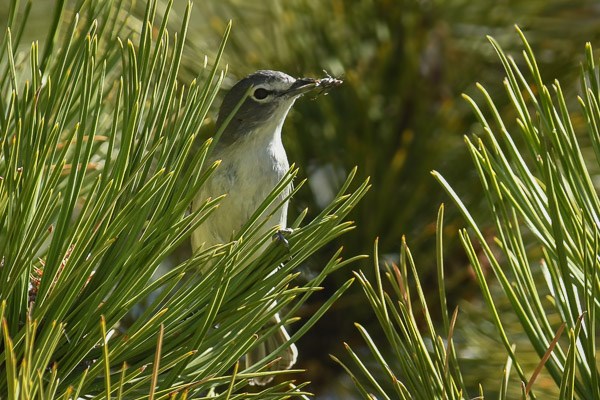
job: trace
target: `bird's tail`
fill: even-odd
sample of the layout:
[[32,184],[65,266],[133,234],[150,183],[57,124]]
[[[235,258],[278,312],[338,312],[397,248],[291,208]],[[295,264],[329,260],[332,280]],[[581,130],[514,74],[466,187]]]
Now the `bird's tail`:
[[[284,327],[280,326],[276,331],[245,356],[245,361],[246,367],[249,367],[275,351],[283,344],[290,341],[290,336]],[[292,342],[288,347],[284,348],[278,355],[279,358],[269,365],[268,371],[279,371],[289,369],[296,363],[298,352],[297,347]],[[273,380],[273,375],[266,375],[251,379],[249,383],[252,385],[265,385]],[[281,319],[277,313],[269,320],[269,325],[277,325],[281,323]]]

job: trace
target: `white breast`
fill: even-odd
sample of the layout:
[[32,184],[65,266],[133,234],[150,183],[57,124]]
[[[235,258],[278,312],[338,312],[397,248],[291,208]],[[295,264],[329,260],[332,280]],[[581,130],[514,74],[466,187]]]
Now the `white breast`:
[[[281,126],[270,127],[271,135],[252,132],[244,138],[213,155],[212,159],[222,159],[221,164],[205,184],[193,205],[195,210],[209,197],[214,198],[222,194],[227,195],[221,202],[218,208],[211,215],[192,235],[192,245],[195,250],[204,243],[204,247],[230,241],[266,198],[290,168],[280,134]],[[287,213],[287,203],[273,215],[265,226],[266,230],[278,225],[282,228],[286,227]],[[290,186],[280,194],[278,201],[266,212],[270,213],[291,191]]]

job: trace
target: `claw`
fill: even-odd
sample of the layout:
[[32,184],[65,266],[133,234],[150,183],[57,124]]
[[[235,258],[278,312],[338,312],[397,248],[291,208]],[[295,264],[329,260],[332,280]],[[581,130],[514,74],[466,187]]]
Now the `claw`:
[[292,232],[293,234],[293,229],[289,228],[282,228],[284,229],[280,229],[273,235],[273,239],[275,242],[275,240],[279,241],[284,244],[285,247],[289,249],[289,243],[286,237],[286,236],[291,234]]

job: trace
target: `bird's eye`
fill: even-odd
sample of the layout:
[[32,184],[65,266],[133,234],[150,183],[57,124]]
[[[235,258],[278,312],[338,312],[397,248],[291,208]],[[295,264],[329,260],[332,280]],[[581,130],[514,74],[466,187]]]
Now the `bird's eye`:
[[253,94],[253,97],[258,100],[263,100],[267,98],[270,93],[269,91],[263,88],[259,88],[255,90]]

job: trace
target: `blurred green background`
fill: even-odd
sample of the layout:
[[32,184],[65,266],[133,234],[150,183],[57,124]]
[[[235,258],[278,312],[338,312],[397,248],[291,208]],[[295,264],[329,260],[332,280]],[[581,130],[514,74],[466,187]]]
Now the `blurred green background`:
[[[429,172],[438,169],[454,186],[474,213],[485,219],[480,188],[461,137],[478,131],[475,118],[461,96],[464,91],[479,99],[473,84],[480,81],[492,95],[502,112],[508,102],[503,90],[504,72],[485,35],[494,36],[509,53],[520,51],[520,43],[512,25],[517,24],[524,30],[536,54],[545,80],[559,79],[570,103],[576,110],[577,76],[586,40],[598,47],[600,7],[597,2],[556,0],[498,1],[302,0],[275,1],[209,0],[195,3],[180,79],[186,84],[199,74],[206,57],[210,65],[228,20],[233,20],[233,29],[223,57],[229,68],[225,86],[258,69],[277,69],[295,76],[324,77],[324,70],[345,82],[326,96],[298,100],[284,127],[284,140],[290,160],[298,165],[309,183],[292,201],[290,219],[307,206],[311,216],[327,203],[351,167],[359,166],[359,177],[372,177],[373,189],[351,216],[359,227],[304,267],[302,280],[319,269],[338,246],[345,246],[344,255],[371,254],[374,240],[378,237],[383,258],[396,261],[402,236],[406,236],[426,286],[429,281],[432,297],[437,294],[433,276],[427,274],[434,269],[434,232],[436,212],[440,203],[448,200]],[[358,344],[353,321],[370,327],[375,317],[357,289],[336,304],[332,310],[300,343],[300,367],[307,368],[312,391],[320,398],[350,398],[351,383],[327,354],[344,355],[342,341]],[[482,308],[467,262],[455,236],[458,227],[464,226],[451,204],[446,210],[446,263],[450,298],[474,320]],[[495,355],[491,326],[471,322],[462,329],[472,337],[465,354],[472,366],[473,383],[499,380],[505,353]],[[51,0],[33,3],[31,31],[25,33],[24,44],[38,38],[35,32],[44,32]],[[352,274],[347,268],[329,280],[319,298],[323,300]],[[128,21],[133,29],[139,29],[139,18],[146,4],[139,0]],[[186,2],[176,0],[172,24],[178,26]],[[352,267],[371,271],[370,260]],[[480,360],[487,360],[489,369],[481,368]],[[302,312],[311,315],[310,306]],[[538,362],[532,351],[532,364]]]
[[[323,76],[322,69],[346,82],[326,97],[300,99],[284,127],[284,139],[290,160],[298,164],[311,184],[293,199],[292,209],[298,211],[307,206],[315,214],[328,199],[345,172],[357,164],[360,176],[373,178],[373,189],[352,215],[359,229],[339,241],[346,254],[371,253],[374,239],[379,236],[380,252],[388,259],[397,261],[402,235],[406,237],[434,301],[437,291],[434,279],[434,226],[437,207],[447,199],[429,173],[434,169],[440,171],[454,186],[474,212],[484,218],[481,190],[462,140],[464,134],[477,133],[479,126],[460,94],[466,92],[478,99],[474,84],[479,81],[490,91],[501,111],[509,113],[503,86],[504,72],[485,35],[494,36],[508,52],[520,53],[521,45],[512,25],[519,24],[536,52],[545,80],[560,79],[574,110],[578,85],[577,76],[586,40],[595,44],[600,35],[598,20],[600,9],[597,3],[581,1],[375,1],[369,0],[337,1],[301,0],[252,2],[247,1],[197,2],[192,26],[186,71],[190,78],[215,47],[227,21],[233,19],[233,29],[224,58],[229,65],[230,83],[257,69],[278,69],[296,76]],[[495,330],[480,317],[482,306],[466,259],[455,237],[457,228],[464,225],[450,204],[446,216],[446,263],[450,298],[461,305],[463,328],[463,350],[473,387],[482,382],[487,390],[497,387],[505,356],[495,339]],[[317,398],[351,398],[351,383],[326,355],[344,356],[342,340],[360,346],[353,323],[358,320],[373,332],[378,332],[362,294],[356,290],[344,298],[300,343],[300,366],[306,368]],[[328,282],[327,291],[332,291],[352,273],[348,270],[338,272],[337,281]],[[318,269],[329,253],[306,266],[305,274]],[[352,267],[371,271],[370,262]],[[532,369],[539,358],[531,351]]]

